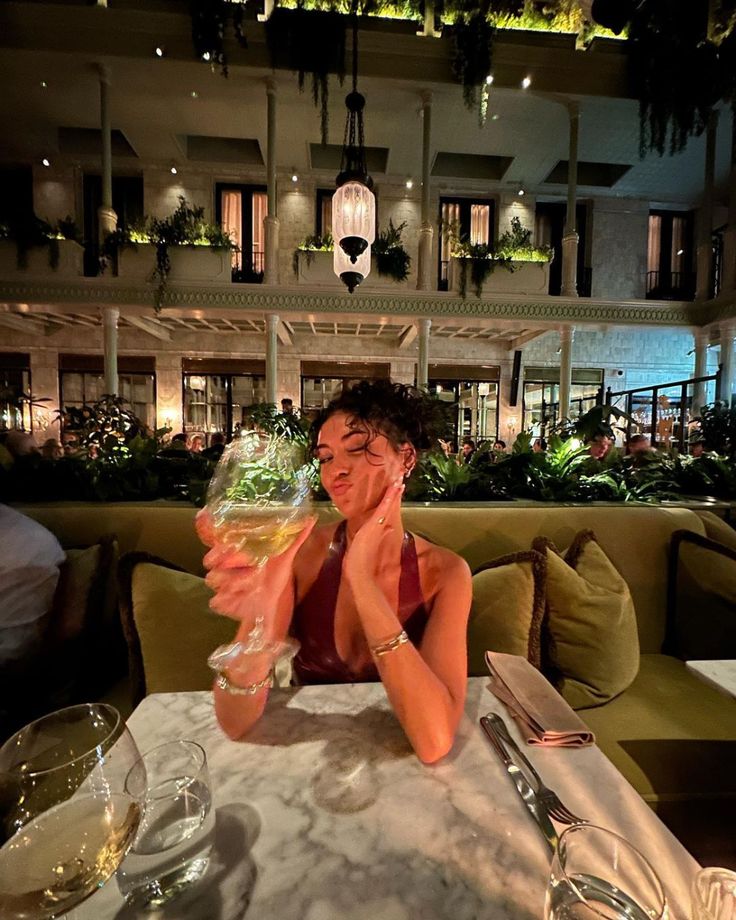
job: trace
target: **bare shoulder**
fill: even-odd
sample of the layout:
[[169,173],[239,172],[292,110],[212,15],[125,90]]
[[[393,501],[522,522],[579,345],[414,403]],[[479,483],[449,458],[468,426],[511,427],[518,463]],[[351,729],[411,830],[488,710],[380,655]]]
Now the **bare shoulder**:
[[422,581],[430,590],[433,595],[450,583],[456,588],[462,583],[470,584],[471,574],[470,569],[466,561],[452,550],[432,543],[421,537],[414,535],[415,542]]

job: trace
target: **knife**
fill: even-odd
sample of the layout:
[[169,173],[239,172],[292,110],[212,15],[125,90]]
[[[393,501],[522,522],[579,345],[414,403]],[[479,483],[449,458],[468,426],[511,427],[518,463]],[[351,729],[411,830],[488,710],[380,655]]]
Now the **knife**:
[[514,784],[525,805],[540,829],[553,854],[557,847],[558,839],[557,834],[545,809],[538,799],[532,787],[520,769],[510,757],[503,742],[489,719],[485,716],[480,718],[480,723],[494,750],[501,760],[507,772]]

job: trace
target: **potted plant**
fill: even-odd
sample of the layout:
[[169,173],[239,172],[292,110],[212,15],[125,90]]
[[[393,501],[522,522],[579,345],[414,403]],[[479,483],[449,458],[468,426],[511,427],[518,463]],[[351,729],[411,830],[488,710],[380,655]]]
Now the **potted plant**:
[[[507,293],[544,295],[548,292],[549,278],[549,265],[553,256],[552,248],[532,246],[530,229],[525,229],[516,215],[511,219],[510,228],[501,235],[495,245],[478,243],[473,244],[459,235],[456,227],[449,226],[443,230],[451,245],[450,288],[465,298],[469,282],[477,297],[481,297],[489,278],[493,275],[492,290],[497,293]],[[505,270],[501,273],[493,274],[500,268]]]
[[380,276],[389,278],[396,282],[403,282],[408,278],[411,262],[411,258],[402,245],[402,234],[406,226],[406,222],[402,222],[397,228],[390,218],[388,228],[379,234],[372,248],[372,252],[377,271]]
[[[235,244],[220,226],[207,223],[204,219],[204,207],[190,207],[184,197],[180,195],[178,208],[166,218],[150,218],[146,221],[145,230],[127,234],[123,231],[117,231],[106,239],[103,248],[115,248],[117,252],[118,275],[129,279],[148,280],[157,283],[156,301],[159,306],[170,276],[179,281],[192,282],[229,283],[232,279],[230,254]],[[135,248],[128,248],[128,243],[135,243]]]
[[6,224],[0,224],[0,273],[10,275],[22,272],[34,276],[79,276],[83,274],[83,250],[80,236],[76,224],[71,216],[64,217],[53,226],[48,222],[31,215]]

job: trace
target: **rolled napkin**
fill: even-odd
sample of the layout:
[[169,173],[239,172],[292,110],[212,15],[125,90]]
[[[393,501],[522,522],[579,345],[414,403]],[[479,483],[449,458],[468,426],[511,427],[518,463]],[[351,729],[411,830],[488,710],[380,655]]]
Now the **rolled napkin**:
[[535,745],[580,747],[595,743],[595,736],[568,704],[547,681],[541,673],[522,656],[487,651],[485,656],[491,679],[490,688],[496,697],[503,702],[519,726],[528,743]]

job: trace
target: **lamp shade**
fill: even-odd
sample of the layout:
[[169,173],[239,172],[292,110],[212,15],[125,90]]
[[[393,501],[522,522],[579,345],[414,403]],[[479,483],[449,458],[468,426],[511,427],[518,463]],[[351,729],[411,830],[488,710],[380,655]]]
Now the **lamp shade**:
[[336,246],[347,252],[351,259],[357,258],[363,250],[375,241],[375,197],[369,187],[360,181],[349,180],[337,188],[332,200],[332,231]]
[[336,243],[333,252],[333,270],[348,288],[351,293],[365,278],[371,271],[371,254],[369,246],[357,257],[355,263]]

